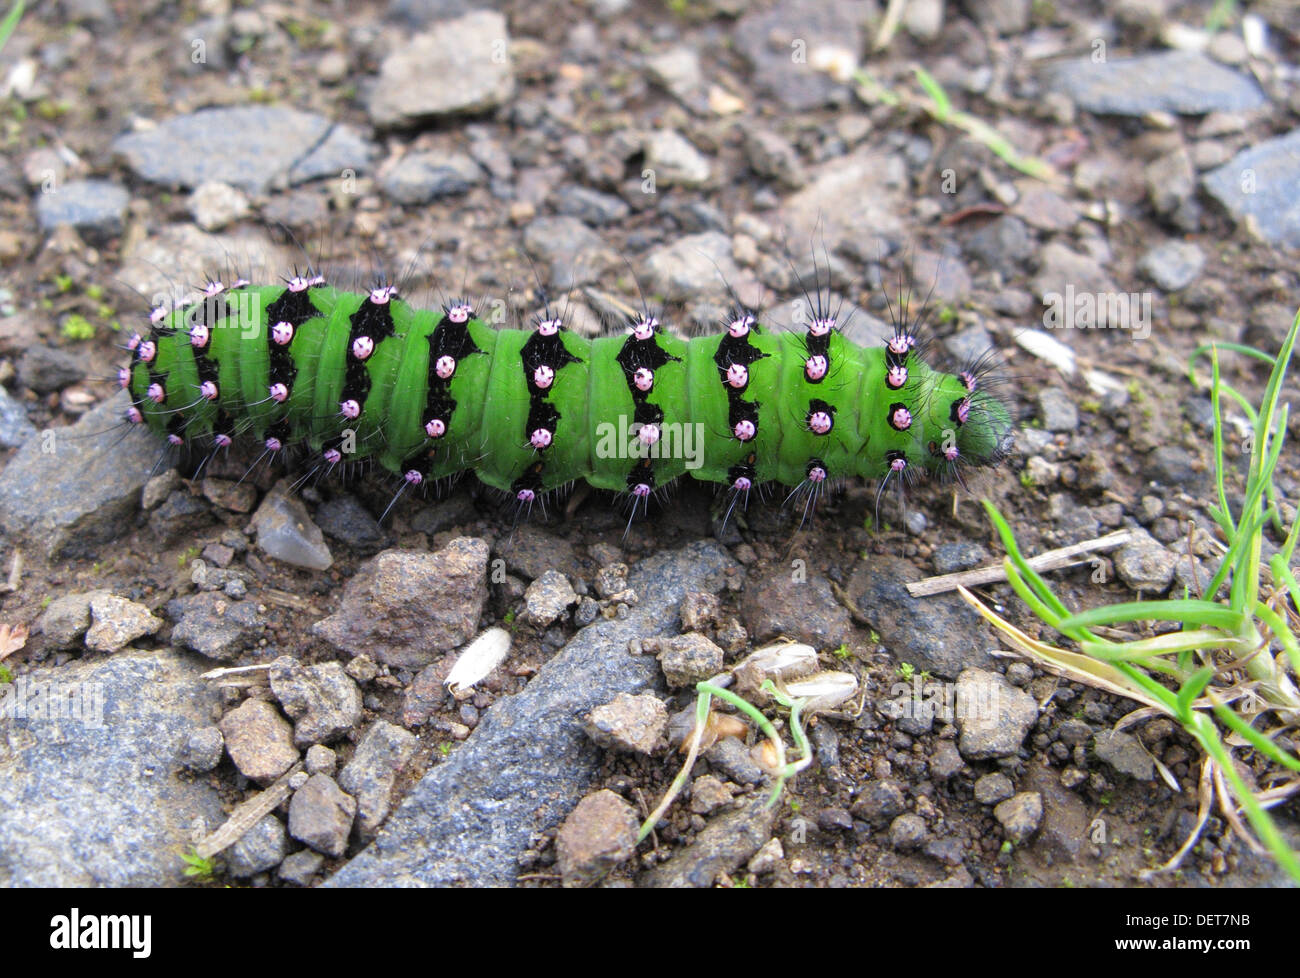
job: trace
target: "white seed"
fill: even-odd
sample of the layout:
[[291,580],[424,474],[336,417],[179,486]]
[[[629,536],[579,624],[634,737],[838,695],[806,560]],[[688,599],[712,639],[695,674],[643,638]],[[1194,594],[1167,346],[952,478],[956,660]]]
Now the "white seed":
[[805,714],[830,710],[834,709],[851,699],[857,693],[859,685],[857,678],[847,672],[827,671],[805,678],[786,683],[785,692],[793,699],[802,699],[807,701],[802,709]]
[[792,642],[769,645],[754,651],[735,666],[738,673],[743,670],[757,680],[756,686],[766,679],[790,679],[808,674],[818,668],[817,650],[807,644]]
[[468,696],[474,686],[488,676],[507,657],[512,639],[506,630],[498,627],[489,629],[479,636],[462,651],[445,680],[445,685],[458,700]]

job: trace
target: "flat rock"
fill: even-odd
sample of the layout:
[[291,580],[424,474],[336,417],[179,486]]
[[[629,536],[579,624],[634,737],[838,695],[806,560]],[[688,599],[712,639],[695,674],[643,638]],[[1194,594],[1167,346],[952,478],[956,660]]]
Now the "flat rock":
[[1068,95],[1079,107],[1094,113],[1139,116],[1158,111],[1186,114],[1205,114],[1213,111],[1242,112],[1265,105],[1267,100],[1257,84],[1250,77],[1222,65],[1200,53],[1184,51],[1162,51],[1129,58],[1111,58],[1097,63],[1088,57],[1052,65],[1047,72],[1048,88]]
[[247,777],[261,784],[267,784],[286,772],[299,759],[299,753],[292,743],[293,728],[272,704],[262,700],[247,700],[235,709],[223,716],[218,726],[224,740],[226,749],[237,769]]
[[361,721],[362,699],[359,687],[338,662],[325,662],[313,665],[303,665],[291,656],[281,656],[272,663],[269,673],[270,686],[287,715],[295,721],[294,742],[299,747],[331,741],[343,736]]
[[1237,221],[1249,223],[1266,241],[1291,248],[1300,248],[1300,207],[1297,203],[1294,190],[1300,179],[1300,128],[1284,135],[1260,142],[1242,151],[1226,164],[1206,174],[1202,181],[1207,192],[1221,203]]
[[732,872],[747,862],[771,837],[778,806],[768,806],[766,792],[740,810],[726,813],[713,819],[686,848],[676,853],[666,862],[638,878],[638,887],[706,888],[713,886],[720,874]]
[[322,773],[311,776],[293,795],[289,807],[289,835],[325,855],[339,857],[345,852],[356,811],[356,801],[344,792],[332,778]]
[[1009,684],[1000,674],[978,669],[966,669],[958,677],[955,695],[955,720],[960,731],[959,750],[968,761],[1011,756],[1016,754],[1038,716],[1037,704],[1029,694]]
[[[384,59],[369,100],[368,113],[376,126],[382,128],[407,127],[434,116],[485,113],[505,103],[514,94],[514,77],[509,51],[510,41],[504,14],[491,10],[474,10],[455,18],[432,24],[427,31],[403,38],[403,43]],[[430,84],[430,70],[435,64],[438,84]]]
[[355,655],[366,654],[377,661],[390,665],[420,668],[431,663],[439,654],[455,649],[474,637],[487,596],[488,545],[478,538],[456,538],[437,553],[397,549],[385,551],[365,563],[345,586],[339,612],[313,625],[313,632],[336,646]]
[[599,621],[585,628],[541,668],[522,692],[494,703],[464,745],[428,773],[406,796],[369,848],[354,858],[327,883],[332,886],[513,885],[518,872],[517,857],[529,847],[532,834],[558,824],[591,786],[605,755],[583,732],[581,718],[621,692],[638,693],[661,688],[658,663],[651,657],[622,654],[631,639],[668,633],[678,624],[677,605],[687,591],[720,591],[734,562],[712,541],[702,541],[643,560],[631,571],[630,584],[642,594],[655,596],[633,607],[626,618]]
[[48,231],[61,226],[72,226],[80,231],[109,236],[120,234],[124,226],[124,215],[130,201],[128,192],[117,184],[102,180],[77,180],[59,186],[51,192],[38,195],[36,201],[37,218],[42,228]]
[[631,858],[635,850],[639,822],[636,811],[627,801],[608,789],[602,789],[583,798],[559,829],[556,836],[557,865],[565,887],[591,886],[619,864]]
[[742,622],[755,643],[783,636],[824,651],[833,650],[846,641],[851,634],[851,619],[849,613],[835,598],[828,580],[818,575],[795,575],[787,566],[778,566],[762,577],[748,579],[744,590],[741,611]]
[[365,171],[374,152],[373,145],[350,126],[332,121],[323,116],[277,106],[241,106],[211,108],[172,118],[149,130],[127,134],[114,141],[113,149],[140,178],[164,185],[194,188],[209,181],[219,181],[249,193],[262,194],[278,185],[293,185],[323,177],[337,177],[342,170]]
[[225,821],[219,797],[203,780],[187,781],[175,777],[183,747],[193,728],[209,723],[217,695],[212,685],[199,679],[203,664],[182,653],[125,651],[111,657],[82,660],[51,669],[34,669],[6,687],[3,702],[17,705],[20,689],[29,698],[39,684],[58,683],[64,691],[79,690],[83,717],[7,718],[0,724],[0,887],[154,887],[179,885],[183,881],[180,853]]
[[238,658],[255,641],[265,624],[255,602],[231,599],[221,592],[203,592],[198,594],[172,600],[164,607],[168,617],[177,622],[170,636],[173,642],[213,659],[228,661]]
[[0,474],[0,526],[7,535],[54,559],[61,556],[94,557],[106,551],[106,545],[132,528],[142,488],[156,465],[162,449],[160,441],[140,426],[122,433],[122,415],[129,405],[129,396],[121,391],[70,427],[47,431],[25,442]]
[[823,67],[831,60],[851,64],[865,45],[863,11],[852,4],[821,2],[817,0],[780,0],[775,6],[746,13],[737,23],[732,33],[737,50],[753,68],[752,82],[760,93],[792,112],[810,111],[847,97],[846,86],[832,77]]
[[881,241],[901,236],[904,226],[900,215],[903,211],[908,183],[906,162],[901,156],[877,149],[860,149],[846,156],[825,163],[812,172],[808,185],[785,200],[780,210],[779,219],[789,230],[789,241],[816,240],[832,253],[850,241],[854,244],[856,253],[866,260],[878,260]]
[[954,594],[914,598],[906,590],[906,583],[920,579],[922,575],[909,561],[890,555],[874,555],[858,566],[850,580],[849,591],[856,605],[878,631],[882,640],[899,660],[946,679],[952,679],[969,666],[992,666],[993,660],[987,651],[992,643],[980,618]]
[[338,777],[339,786],[357,800],[357,827],[363,840],[371,839],[391,810],[393,788],[399,775],[414,754],[418,741],[413,734],[387,721],[379,720],[369,726],[357,746],[355,753]]

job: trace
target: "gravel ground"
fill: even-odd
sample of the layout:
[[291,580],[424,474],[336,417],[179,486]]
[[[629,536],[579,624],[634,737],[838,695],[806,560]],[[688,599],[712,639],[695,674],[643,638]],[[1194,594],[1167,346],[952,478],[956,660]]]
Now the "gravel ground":
[[[189,5],[70,0],[35,5],[0,55],[0,384],[0,624],[33,630],[5,663],[17,689],[76,691],[75,714],[0,721],[0,885],[187,885],[180,856],[234,815],[213,879],[249,885],[1114,886],[1278,885],[1283,879],[1214,816],[1179,874],[1140,876],[1172,855],[1195,823],[1199,761],[1192,741],[1160,717],[1114,729],[1136,705],[993,654],[998,641],[953,595],[912,599],[904,583],[997,560],[1002,552],[976,501],[995,498],[1030,554],[1131,527],[1134,543],[1054,578],[1074,608],[1180,591],[1211,568],[1209,398],[1186,381],[1190,351],[1215,338],[1276,350],[1296,311],[1300,222],[1300,15],[1289,2],[1241,2],[1221,30],[1207,31],[1208,3],[910,0],[892,37],[882,37],[883,4],[826,0],[473,4],[469,0]],[[598,492],[521,527],[471,478],[435,496],[405,498],[380,525],[392,489],[375,474],[294,487],[295,473],[217,459],[197,477],[144,432],[119,430],[121,344],[157,300],[231,266],[266,280],[312,260],[341,280],[397,275],[415,303],[469,292],[520,322],[534,311],[538,278],[589,333],[644,290],[683,334],[710,328],[728,301],[719,272],[781,322],[814,248],[864,338],[890,317],[885,289],[909,280],[928,296],[933,349],[958,358],[995,350],[1021,426],[1013,459],[963,491],[929,483],[875,511],[875,486],[848,486],[801,531],[773,503],[723,525],[710,490],[691,484],[624,535],[624,517]],[[739,739],[722,735],[698,760],[687,789],[652,838],[636,847],[634,833],[681,763],[668,738],[694,700],[685,685],[781,634],[808,643],[861,684],[859,699],[813,721],[814,764],[768,809],[766,774]],[[927,115],[914,67],[938,80],[954,104],[1051,169],[1030,177],[960,127]],[[974,719],[909,708],[912,684],[997,694],[996,715]],[[1225,378],[1255,397],[1264,380],[1258,363],[1225,355]],[[1038,629],[1006,586],[982,589],[1024,628]],[[1297,498],[1297,455],[1285,448],[1277,484],[1284,501]],[[1273,812],[1291,833],[1300,814],[1293,800]]]

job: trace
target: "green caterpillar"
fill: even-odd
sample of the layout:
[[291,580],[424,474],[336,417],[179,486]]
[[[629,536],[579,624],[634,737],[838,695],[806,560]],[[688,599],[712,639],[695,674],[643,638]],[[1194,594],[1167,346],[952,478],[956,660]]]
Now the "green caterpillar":
[[470,302],[452,301],[439,310],[418,310],[398,298],[396,287],[380,285],[367,292],[340,291],[311,273],[275,286],[209,282],[200,301],[177,309],[155,308],[148,333],[131,337],[132,363],[118,374],[133,400],[126,420],[149,426],[175,444],[228,448],[241,433],[252,432],[271,456],[301,445],[327,470],[349,461],[373,460],[403,478],[403,489],[472,469],[481,480],[529,506],[548,492],[584,478],[592,487],[631,494],[633,511],[657,490],[683,475],[724,485],[739,499],[765,483],[779,483],[815,495],[826,482],[850,476],[907,480],[923,470],[959,476],[961,467],[994,464],[1009,452],[1014,426],[1008,407],[982,385],[979,367],[943,374],[923,362],[914,333],[899,324],[882,348],[863,348],[842,337],[836,317],[819,303],[804,332],[765,332],[750,309],[737,307],[720,333],[686,340],[667,333],[649,311],[632,319],[625,335],[585,339],[566,329],[562,317],[546,312],[528,329],[496,329],[479,318]]

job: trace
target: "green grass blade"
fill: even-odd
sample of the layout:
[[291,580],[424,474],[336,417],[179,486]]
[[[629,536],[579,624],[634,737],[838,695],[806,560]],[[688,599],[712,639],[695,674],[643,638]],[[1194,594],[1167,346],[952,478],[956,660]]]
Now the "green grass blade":
[[1136,621],[1167,621],[1220,628],[1234,635],[1241,628],[1243,616],[1240,612],[1208,601],[1189,599],[1144,601],[1115,604],[1087,610],[1070,616],[1061,622],[1062,627],[1076,628]]
[[4,47],[9,37],[13,34],[24,11],[24,0],[16,0],[13,6],[0,24],[0,50]]
[[913,71],[919,83],[934,104],[933,115],[936,121],[943,123],[948,122],[952,115],[952,105],[949,97],[941,85],[930,73],[920,66],[914,66]]

